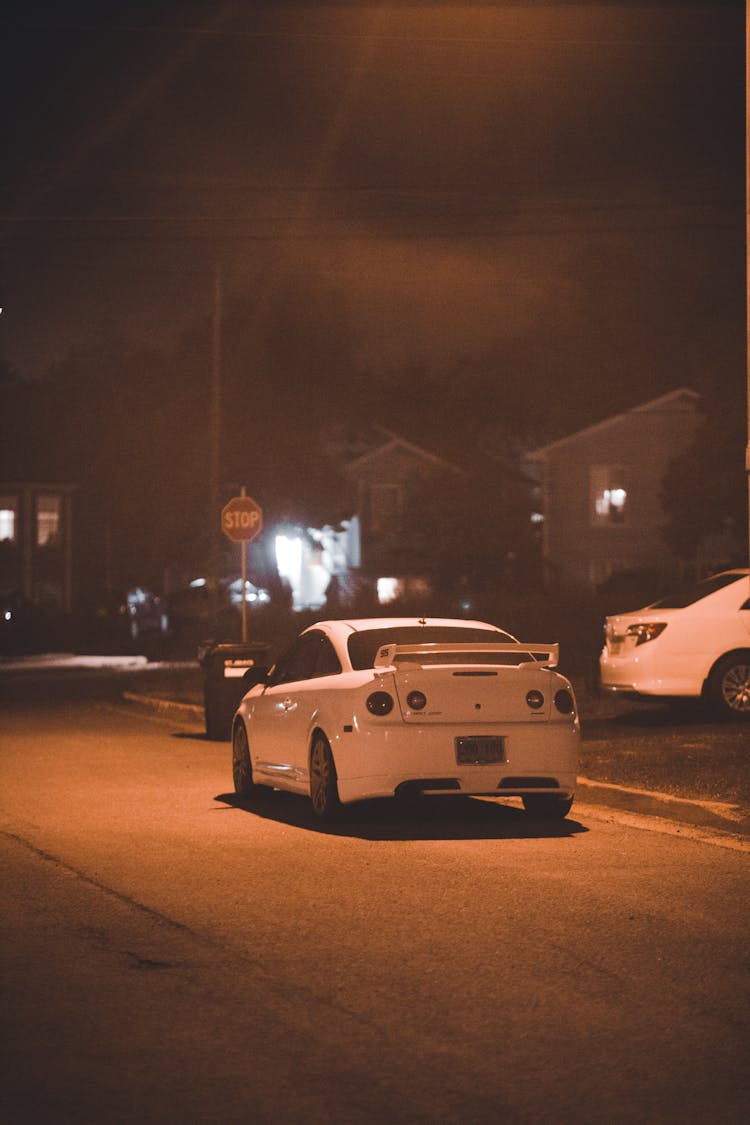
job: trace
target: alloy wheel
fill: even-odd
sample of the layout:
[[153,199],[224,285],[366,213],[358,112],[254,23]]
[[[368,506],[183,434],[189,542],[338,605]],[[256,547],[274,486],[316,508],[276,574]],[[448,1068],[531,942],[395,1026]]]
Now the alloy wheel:
[[737,663],[729,667],[724,675],[721,686],[722,696],[727,707],[733,712],[743,715],[750,714],[750,665]]

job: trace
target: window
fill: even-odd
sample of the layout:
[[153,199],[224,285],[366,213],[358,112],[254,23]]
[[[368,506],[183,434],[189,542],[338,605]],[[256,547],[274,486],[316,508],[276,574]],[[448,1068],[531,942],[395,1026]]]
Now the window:
[[[713,594],[727,586],[740,581],[740,576],[735,572],[730,571],[701,580],[695,583],[684,587],[673,594],[656,601],[648,608],[685,608]],[[748,608],[744,604],[741,608]]]
[[628,498],[625,471],[622,466],[599,466],[591,466],[590,478],[592,507],[591,512],[592,524],[602,526],[625,524]]
[[512,642],[514,638],[500,629],[478,629],[470,627],[434,626],[386,626],[382,628],[365,629],[352,633],[348,639],[348,649],[352,667],[356,670],[360,670],[372,668],[379,649],[384,645],[395,643],[403,645],[426,644],[454,644],[459,645],[469,643],[499,643]]
[[326,676],[339,674],[342,670],[339,659],[333,646],[327,637],[322,636],[320,641],[316,671],[316,676]]
[[380,605],[387,604],[396,600],[403,591],[403,585],[397,577],[381,577],[377,579],[377,598]]
[[17,537],[17,518],[18,502],[17,497],[9,495],[0,495],[0,541],[6,541],[15,542]]
[[327,637],[322,632],[312,631],[301,635],[278,661],[270,681],[272,685],[303,681],[320,676],[338,674],[342,669],[334,649]]
[[38,495],[36,506],[36,543],[37,547],[59,546],[61,526],[61,496],[47,495]]

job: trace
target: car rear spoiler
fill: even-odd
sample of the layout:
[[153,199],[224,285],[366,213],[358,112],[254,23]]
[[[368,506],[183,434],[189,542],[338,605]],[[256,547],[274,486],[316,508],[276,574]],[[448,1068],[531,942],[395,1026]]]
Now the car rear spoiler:
[[[491,658],[508,654],[514,654],[521,657],[526,656],[546,667],[553,668],[557,666],[559,658],[559,644],[530,644],[521,642],[501,643],[481,643],[400,645],[396,643],[387,644],[380,647],[374,660],[374,669],[394,666],[398,663],[406,663],[422,666],[468,664],[503,664],[508,662]],[[481,659],[484,653],[487,657],[486,661]]]

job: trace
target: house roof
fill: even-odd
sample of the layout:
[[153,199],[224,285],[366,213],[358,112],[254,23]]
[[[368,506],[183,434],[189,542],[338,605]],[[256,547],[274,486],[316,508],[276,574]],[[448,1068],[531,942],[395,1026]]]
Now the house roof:
[[579,439],[604,430],[635,414],[642,413],[663,411],[680,399],[695,403],[700,399],[700,395],[689,387],[681,387],[656,398],[637,405],[629,409],[606,418],[529,452],[526,456],[528,460],[542,460],[550,452]]
[[345,473],[355,473],[364,466],[399,449],[424,462],[449,473],[466,478],[473,477],[493,470],[527,485],[534,483],[526,471],[513,460],[493,451],[480,449],[475,443],[467,448],[465,441],[451,441],[450,436],[439,439],[439,448],[450,451],[448,455],[434,453],[408,438],[377,424],[371,428],[376,441],[368,450],[354,458],[345,465]]
[[385,455],[389,455],[398,449],[404,450],[416,459],[421,460],[434,466],[458,475],[466,475],[466,470],[446,459],[427,450],[381,426],[377,425],[374,429],[376,434],[383,439],[378,443],[346,464],[345,468],[346,472],[355,472],[369,462],[380,459]]

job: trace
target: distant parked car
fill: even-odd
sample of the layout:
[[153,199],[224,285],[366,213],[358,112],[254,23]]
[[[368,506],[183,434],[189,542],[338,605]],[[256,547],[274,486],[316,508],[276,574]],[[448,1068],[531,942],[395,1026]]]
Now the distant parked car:
[[233,721],[233,774],[236,793],[248,798],[268,786],[310,796],[315,814],[322,820],[334,818],[341,803],[405,794],[518,796],[533,817],[564,818],[574,798],[580,732],[575,698],[569,681],[556,671],[558,645],[528,645],[490,624],[467,620],[388,618],[321,622],[303,631],[265,677],[245,694]]
[[[271,599],[268,590],[256,586],[247,579],[245,585],[245,599],[247,607],[256,608],[269,604]],[[226,587],[226,593],[233,608],[241,608],[242,602],[242,578],[229,583]]]
[[[190,624],[199,623],[208,624],[216,614],[232,614],[241,611],[242,593],[242,582],[241,577],[233,581],[222,580],[217,587],[212,587],[209,581],[203,578],[197,578],[186,587],[176,591],[169,596],[170,619],[176,629]],[[268,590],[256,586],[247,579],[246,584],[246,605],[248,609],[255,610],[269,604],[271,599]]]
[[719,718],[750,720],[750,580],[747,570],[737,569],[721,572],[639,610],[607,617],[605,625],[605,643],[600,656],[601,687],[608,692],[656,697],[706,697]]
[[169,626],[167,607],[160,596],[140,586],[135,586],[123,591],[104,590],[95,601],[94,614],[97,633],[105,632],[111,639],[137,641],[144,637],[167,633]]
[[137,585],[126,592],[125,598],[131,638],[135,640],[146,634],[158,633],[163,634],[167,633],[169,625],[166,607],[160,596]]

